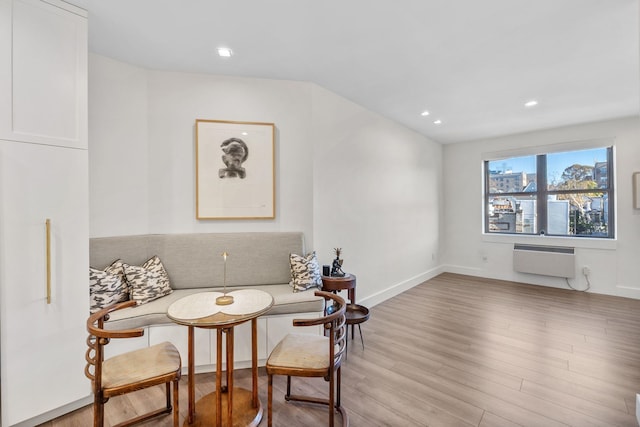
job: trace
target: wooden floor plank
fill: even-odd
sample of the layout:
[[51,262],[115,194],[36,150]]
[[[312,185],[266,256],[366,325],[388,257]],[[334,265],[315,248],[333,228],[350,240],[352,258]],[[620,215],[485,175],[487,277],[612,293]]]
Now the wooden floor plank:
[[479,426],[480,427],[517,427],[523,425],[508,420],[486,411],[484,415]]
[[637,422],[634,415],[618,410],[609,407],[580,397],[567,395],[567,394],[551,389],[529,381],[523,381],[522,392],[552,402],[561,401],[568,405],[573,409],[584,414],[588,413],[590,417],[596,418],[605,423],[609,423],[620,426],[636,426]]

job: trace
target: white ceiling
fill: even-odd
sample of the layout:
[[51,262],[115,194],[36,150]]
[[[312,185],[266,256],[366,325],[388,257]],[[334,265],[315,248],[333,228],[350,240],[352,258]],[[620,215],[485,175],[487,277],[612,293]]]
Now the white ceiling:
[[[67,0],[89,10],[89,51],[148,68],[313,82],[442,143],[466,141],[540,129],[639,114],[640,95],[638,0],[270,0]],[[235,56],[229,59],[218,58],[214,51],[220,46],[232,47]],[[538,107],[526,108],[522,105],[531,98],[540,101]],[[419,115],[425,109],[432,113],[427,118]],[[442,125],[432,124],[435,119],[442,119]]]

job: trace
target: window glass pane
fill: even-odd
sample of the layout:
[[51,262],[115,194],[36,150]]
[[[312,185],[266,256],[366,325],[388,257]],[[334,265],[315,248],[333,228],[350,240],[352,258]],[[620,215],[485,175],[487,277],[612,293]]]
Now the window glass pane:
[[547,228],[546,233],[553,235],[576,235],[599,237],[608,237],[608,215],[609,203],[607,193],[598,192],[588,193],[572,193],[566,194],[550,195],[547,204]]
[[535,195],[514,197],[512,196],[496,196],[489,197],[488,212],[489,228],[488,232],[503,233],[512,233],[533,234],[537,233],[536,226],[536,204]]
[[608,188],[607,175],[607,148],[598,148],[596,149],[584,150],[547,154],[547,188],[550,190],[560,190]]
[[493,161],[488,161],[489,185],[489,192],[493,193],[532,192],[536,191],[536,156],[526,156],[524,157],[516,157]]

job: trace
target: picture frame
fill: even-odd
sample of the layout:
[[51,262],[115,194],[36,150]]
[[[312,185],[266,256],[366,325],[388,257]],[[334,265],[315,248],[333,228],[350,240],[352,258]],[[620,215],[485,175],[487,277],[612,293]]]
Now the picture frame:
[[195,119],[196,150],[196,218],[201,220],[212,219],[275,219],[275,124],[269,123]]
[[634,172],[632,176],[632,180],[633,202],[633,208],[636,209],[640,209],[640,172]]

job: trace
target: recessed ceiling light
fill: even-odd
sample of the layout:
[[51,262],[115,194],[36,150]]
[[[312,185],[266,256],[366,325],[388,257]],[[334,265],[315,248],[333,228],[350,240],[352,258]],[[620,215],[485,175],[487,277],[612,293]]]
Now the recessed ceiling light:
[[231,48],[221,47],[217,49],[218,55],[221,57],[231,57],[233,53],[232,52]]
[[249,134],[247,132],[243,132],[241,133],[243,136],[247,136]]
[[526,107],[533,107],[539,104],[537,100],[530,100],[523,105]]
[[442,123],[442,122],[439,118],[437,121],[436,119],[433,123],[437,125],[443,124]]
[[421,115],[422,116],[428,116],[430,114],[428,110],[427,112],[426,110],[422,112]]

